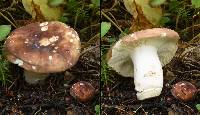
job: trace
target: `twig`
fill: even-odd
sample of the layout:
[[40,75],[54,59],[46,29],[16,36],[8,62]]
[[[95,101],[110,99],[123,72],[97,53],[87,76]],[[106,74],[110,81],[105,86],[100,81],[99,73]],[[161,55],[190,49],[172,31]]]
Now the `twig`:
[[88,40],[86,44],[90,44],[91,42],[92,41],[96,39],[99,39],[100,37],[100,33],[98,33],[90,39]]
[[15,25],[17,26],[19,25],[16,25],[16,22],[12,15],[9,13],[11,12],[5,11],[12,19]]
[[184,57],[186,54],[187,53],[195,49],[197,47],[191,47],[193,48],[190,47],[188,48],[187,48],[183,51],[179,57]]
[[14,84],[18,79],[18,77],[17,77],[8,88],[8,90],[10,90]]
[[10,24],[16,28],[18,27],[9,19],[2,13],[0,11],[0,15],[7,20]]
[[194,110],[189,106],[181,102],[180,104],[181,104],[188,108],[194,113]]
[[96,46],[88,48],[88,49],[82,51],[80,56],[81,56],[87,52],[92,50],[98,47],[100,47],[100,45],[96,45]]
[[193,25],[185,28],[186,29],[181,30],[181,32],[187,31],[192,28],[195,27],[200,27],[200,24],[195,24],[197,25]]
[[108,16],[102,11],[101,10],[101,14],[111,22],[121,33],[123,33],[122,29],[114,22],[113,23],[112,19]]
[[93,27],[101,25],[98,23],[96,24],[94,24],[84,28],[80,30],[80,34],[81,33],[88,29],[92,27]]
[[149,108],[156,107],[165,108],[162,102],[158,103],[148,103],[144,104],[140,105],[142,104],[128,105],[129,106],[123,105],[123,107],[122,106],[114,105],[110,105],[102,104],[102,107],[109,108],[116,108],[120,107],[124,108],[129,108],[133,109],[137,111],[138,109],[142,107],[145,108]]
[[115,0],[111,7],[107,9],[103,9],[105,13],[106,12],[109,12],[114,10],[118,10],[113,8],[118,4],[118,0]]
[[117,0],[115,0],[113,4],[110,9],[113,9],[117,4]]
[[108,93],[111,92],[118,86],[123,82],[121,81],[119,82],[114,86],[110,89]]
[[108,12],[108,13],[113,19],[118,26],[118,23],[116,19],[112,14],[113,13]]
[[130,99],[126,100],[120,103],[124,104],[128,102],[133,102],[137,100],[134,99]]
[[4,115],[5,112],[8,108],[8,106],[4,107],[5,108],[1,111],[0,115]]
[[128,114],[130,113],[126,111],[124,106],[121,106],[109,105],[102,104],[101,106],[107,108],[114,108],[121,111],[126,112]]
[[39,110],[34,113],[34,115],[36,115],[41,111],[41,107],[40,106]]
[[145,111],[144,108],[141,107],[141,108],[145,115],[149,114],[148,113],[148,112]]

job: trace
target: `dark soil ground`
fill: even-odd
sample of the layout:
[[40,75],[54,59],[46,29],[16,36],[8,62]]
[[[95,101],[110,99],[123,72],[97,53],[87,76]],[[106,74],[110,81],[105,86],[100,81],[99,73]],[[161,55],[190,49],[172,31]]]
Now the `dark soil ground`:
[[[166,115],[199,115],[197,108],[195,106],[200,103],[200,93],[197,94],[195,98],[191,101],[185,102],[175,99],[170,92],[172,85],[180,81],[188,81],[200,88],[200,42],[200,38],[198,37],[192,38],[199,33],[199,26],[192,26],[192,22],[198,24],[199,22],[194,21],[198,19],[196,19],[187,22],[188,26],[182,20],[178,25],[178,27],[175,27],[176,19],[176,15],[172,16],[174,17],[170,17],[175,21],[170,23],[164,26],[168,28],[175,29],[180,35],[181,39],[179,42],[179,48],[176,55],[170,63],[163,67],[164,73],[164,86],[162,92],[160,96],[154,98],[141,101],[138,101],[136,97],[136,92],[134,89],[134,78],[125,78],[119,75],[115,72],[111,70],[109,72],[109,79],[113,82],[109,82],[106,84],[102,85],[102,96],[101,100],[102,108],[102,114],[105,115]],[[126,10],[121,0],[105,0],[102,5],[102,10],[106,15],[110,17],[110,20],[106,16],[102,16],[102,21],[106,21],[109,22],[111,20],[116,24],[123,30],[131,26],[131,16]],[[102,39],[103,53],[106,54],[108,50],[112,45],[108,39],[114,39],[114,41],[117,41],[121,32],[115,27],[117,26],[112,26],[108,34]],[[191,12],[191,16],[193,15]]]
[[[82,46],[82,52],[79,60],[76,65],[72,68],[64,72],[51,74],[45,81],[43,84],[34,85],[30,85],[25,82],[23,76],[23,69],[15,65],[10,63],[9,66],[10,75],[9,80],[12,81],[4,86],[0,86],[0,115],[32,115],[34,114],[41,115],[95,115],[95,106],[100,104],[100,99],[99,91],[100,87],[99,81],[100,71],[100,51],[99,47],[100,45],[97,41],[98,38],[92,41],[88,42],[94,36],[99,33],[99,29],[98,25],[99,19],[100,18],[94,17],[87,21],[77,23],[75,30],[79,33],[79,37],[81,38]],[[26,24],[32,22],[30,15],[26,13],[20,1],[21,0],[0,0],[0,12],[5,15],[8,19],[0,15],[0,25],[6,24],[8,25],[12,25],[12,30],[16,28]],[[96,91],[94,98],[89,101],[85,103],[79,102],[72,97],[69,92],[71,85],[79,81],[86,81],[90,83],[95,87]],[[67,25],[74,26],[73,21]],[[13,25],[7,19],[14,23],[16,25]],[[95,24],[97,26],[90,26]],[[0,43],[3,44],[3,42]]]

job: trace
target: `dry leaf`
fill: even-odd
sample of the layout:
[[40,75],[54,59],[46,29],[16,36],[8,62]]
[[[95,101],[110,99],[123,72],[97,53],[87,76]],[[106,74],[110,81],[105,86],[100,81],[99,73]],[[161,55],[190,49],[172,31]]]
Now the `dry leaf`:
[[38,21],[45,21],[58,20],[62,14],[62,8],[60,7],[50,7],[48,4],[48,0],[22,0],[23,5],[25,9],[32,17],[34,19]]
[[149,0],[124,0],[124,4],[129,13],[133,15],[133,23],[130,30],[134,32],[135,31],[141,30],[144,29],[151,28],[159,24],[160,20],[162,16],[162,11],[161,7],[151,7],[149,4]]

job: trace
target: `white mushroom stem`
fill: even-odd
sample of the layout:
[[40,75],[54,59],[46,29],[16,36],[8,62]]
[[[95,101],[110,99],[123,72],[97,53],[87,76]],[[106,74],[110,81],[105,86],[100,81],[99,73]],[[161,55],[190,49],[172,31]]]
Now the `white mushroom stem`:
[[158,96],[159,96],[162,90],[163,84],[163,75],[162,66],[158,56],[156,47],[150,46],[146,46],[145,45],[135,48],[131,55],[132,60],[134,65],[134,79],[135,89],[137,92],[137,96],[138,100],[142,100],[153,97]]
[[30,84],[36,84],[40,82],[41,81],[42,81],[48,77],[50,75],[47,73],[38,73],[30,71],[24,70],[24,73],[25,81]]

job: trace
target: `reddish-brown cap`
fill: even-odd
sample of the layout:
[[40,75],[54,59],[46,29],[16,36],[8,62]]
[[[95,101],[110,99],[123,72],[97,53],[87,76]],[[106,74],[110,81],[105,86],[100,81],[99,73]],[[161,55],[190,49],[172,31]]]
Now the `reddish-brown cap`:
[[30,71],[41,73],[45,73],[58,72],[63,71],[75,65],[79,57],[80,53],[80,40],[78,35],[75,30],[71,28],[63,23],[56,21],[51,21],[53,22],[34,23],[24,26],[13,31],[7,39],[4,45],[4,49],[6,54],[7,59],[11,62],[15,64],[17,64],[27,70]]
[[86,102],[92,99],[95,94],[95,89],[90,83],[83,81],[79,81],[81,82],[78,82],[72,85],[72,87],[70,89],[70,94],[76,99],[81,102]]
[[184,81],[180,81],[182,82],[179,82],[173,85],[171,91],[171,92],[174,97],[183,101],[187,101],[192,100],[195,96],[197,92],[197,88],[192,84],[190,82]]

